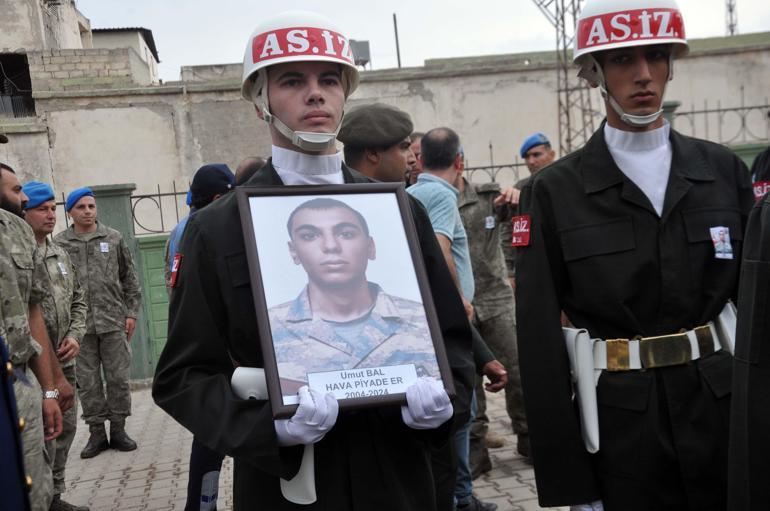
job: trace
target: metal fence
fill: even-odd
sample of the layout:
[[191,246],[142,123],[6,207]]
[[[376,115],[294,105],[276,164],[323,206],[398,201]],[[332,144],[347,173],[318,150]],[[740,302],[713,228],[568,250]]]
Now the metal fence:
[[162,192],[160,185],[157,185],[157,192],[150,194],[135,194],[131,196],[131,206],[135,235],[169,233],[189,211],[186,202],[187,191],[178,191],[174,181],[169,192]]
[[716,102],[716,107],[710,106],[708,100],[704,100],[703,108],[697,108],[693,103],[687,111],[676,111],[674,115],[674,124],[676,129],[684,134],[727,145],[731,145],[766,142],[770,141],[770,103],[766,97],[764,104],[746,105],[743,88],[740,90],[740,106],[723,107],[721,99]]
[[[143,235],[169,233],[176,225],[189,211],[185,201],[187,192],[178,190],[176,183],[171,183],[171,190],[163,192],[160,185],[155,186],[157,191],[149,194],[135,194],[131,196],[131,208],[135,235]],[[508,164],[467,168],[465,172],[468,180],[475,183],[498,182],[503,185],[512,184],[528,173],[524,163],[517,162]]]
[[0,117],[20,118],[27,117],[35,117],[35,107],[33,98],[29,95],[10,95],[0,94]]

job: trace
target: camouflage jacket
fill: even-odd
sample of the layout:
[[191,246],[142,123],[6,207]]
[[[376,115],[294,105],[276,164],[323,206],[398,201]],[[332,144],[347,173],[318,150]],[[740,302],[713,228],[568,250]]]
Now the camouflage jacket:
[[14,365],[27,363],[31,357],[41,353],[41,346],[31,337],[28,318],[29,304],[40,303],[45,299],[45,269],[34,239],[33,231],[22,219],[4,210],[0,210],[0,311],[5,329],[4,335],[9,349],[11,361]]
[[[60,246],[46,239],[45,246],[39,246],[45,265],[47,294],[42,303],[44,317],[47,331],[54,348],[58,349],[60,342],[66,337],[72,337],[80,343],[86,329],[87,303],[85,297],[85,292],[78,279],[73,265],[67,252]],[[74,359],[61,365],[68,366],[76,364]]]
[[334,323],[319,318],[312,313],[306,287],[295,300],[270,308],[268,312],[280,378],[307,383],[307,373],[358,368],[377,367],[415,363],[418,376],[432,376],[440,378],[432,340],[422,304],[409,300],[388,295],[376,284],[370,283],[370,288],[376,299],[373,307],[357,337],[361,344],[353,346],[335,331]]
[[54,241],[64,248],[69,255],[85,291],[85,297],[88,304],[87,327],[86,333],[105,333],[124,329],[126,316],[137,318],[141,301],[141,291],[132,255],[119,232],[111,228],[99,223],[96,230],[90,233],[76,234],[73,226],[55,236]]
[[473,303],[478,319],[482,321],[488,318],[496,316],[510,309],[514,296],[507,275],[503,246],[507,250],[510,244],[505,242],[501,235],[502,226],[511,221],[505,207],[501,208],[495,207],[493,202],[500,192],[500,186],[495,183],[471,184],[466,181],[464,189],[459,196],[458,205],[461,217],[467,233],[476,291]]

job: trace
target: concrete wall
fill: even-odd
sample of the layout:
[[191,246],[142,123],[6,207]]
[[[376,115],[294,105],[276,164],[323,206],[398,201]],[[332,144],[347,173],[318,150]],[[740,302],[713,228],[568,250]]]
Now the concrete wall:
[[136,77],[141,79],[136,82],[146,85],[158,84],[157,63],[149,47],[139,31],[126,31],[104,32],[98,31],[92,34],[92,40],[93,48],[110,49],[132,48],[135,52],[136,56],[143,64],[136,62],[133,63],[132,68]]
[[[83,17],[81,13],[76,9],[74,0],[65,0],[57,7],[58,21],[58,48],[63,49],[79,49],[83,47],[79,22]],[[55,48],[51,45],[51,49]]]
[[73,0],[62,0],[59,5],[50,5],[42,0],[0,0],[0,52],[15,52],[21,50],[64,49],[78,49],[83,47],[80,26],[90,27],[90,23],[77,9]]
[[[135,182],[139,194],[186,190],[194,171],[205,162],[222,162],[234,168],[245,156],[270,154],[270,139],[267,125],[256,117],[253,106],[239,98],[240,65],[189,67],[181,71],[186,81],[155,87],[141,87],[131,71],[132,48],[114,50],[105,49],[34,52],[29,55],[38,118],[12,121],[0,120],[0,131],[7,132],[12,142],[0,147],[0,158],[17,168],[24,180],[33,178],[52,182],[60,192],[84,185]],[[485,58],[430,61],[424,67],[366,72],[348,107],[375,101],[387,102],[410,112],[419,131],[442,125],[456,129],[461,135],[469,167],[514,162],[521,140],[535,131],[545,131],[556,143],[558,132],[555,68],[547,62],[511,56]],[[723,108],[740,106],[742,94],[746,105],[767,104],[770,75],[770,43],[746,48],[696,53],[677,63],[667,99],[683,101],[681,110],[716,106],[719,99]],[[708,137],[696,115],[692,128],[686,118],[677,118],[677,129],[715,140],[721,135],[715,127],[721,122],[724,139],[730,141],[730,130],[740,128],[740,118],[732,113],[713,120]],[[161,227],[157,207],[147,199],[136,208],[150,230],[168,229],[169,216]],[[746,118],[757,139],[770,139],[766,111],[757,111]],[[594,90],[593,105],[601,121],[603,106]],[[512,171],[500,176],[503,183],[512,182],[516,177]]]
[[0,29],[0,52],[15,52],[21,50],[41,49],[45,47],[44,29],[40,9],[39,0],[0,0],[0,13],[2,13],[2,29]]

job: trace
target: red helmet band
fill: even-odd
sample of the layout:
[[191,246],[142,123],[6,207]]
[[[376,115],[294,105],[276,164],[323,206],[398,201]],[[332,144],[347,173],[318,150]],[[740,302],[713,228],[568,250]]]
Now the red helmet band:
[[635,41],[649,43],[658,39],[663,43],[670,43],[674,39],[685,40],[684,23],[680,12],[676,9],[656,8],[650,8],[610,13],[584,18],[579,21],[576,34],[578,51],[594,48],[598,48],[607,45]]
[[255,65],[260,62],[281,58],[296,56],[306,56],[327,57],[331,60],[343,60],[354,66],[354,60],[348,39],[341,34],[330,30],[312,27],[292,27],[265,32],[254,37],[252,41],[252,61]]

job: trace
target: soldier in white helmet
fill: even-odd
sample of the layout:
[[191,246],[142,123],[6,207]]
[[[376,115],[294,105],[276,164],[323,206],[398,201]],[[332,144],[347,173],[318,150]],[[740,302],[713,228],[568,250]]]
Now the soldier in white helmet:
[[[718,327],[732,309],[728,301],[736,298],[744,229],[752,198],[750,175],[741,160],[723,146],[678,134],[661,115],[665,87],[673,75],[674,58],[686,54],[688,48],[681,14],[674,0],[587,0],[578,21],[573,55],[581,76],[600,89],[605,100],[606,120],[584,147],[539,172],[523,190],[515,240],[517,251],[517,318],[521,370],[540,505],[613,511],[726,510],[726,464],[732,364],[729,329]],[[588,375],[590,389],[595,389],[597,422],[588,421],[592,410],[581,409],[582,426],[574,407],[568,356],[559,313],[563,310],[577,329],[586,329],[591,342],[587,365],[575,364],[573,375]],[[724,230],[729,236],[732,252],[728,258],[716,253],[711,233]],[[597,428],[598,442],[589,442]]]
[[[235,509],[261,509],[430,511],[441,508],[437,502],[451,502],[451,495],[435,494],[428,448],[448,447],[452,426],[467,421],[473,377],[469,324],[425,212],[413,203],[412,211],[458,397],[452,403],[439,383],[421,380],[407,391],[407,404],[340,413],[334,396],[303,387],[299,393],[299,410],[290,420],[273,420],[268,401],[236,397],[230,382],[235,367],[262,368],[263,362],[240,218],[235,196],[220,199],[190,219],[173,267],[168,341],[158,363],[153,389],[154,400],[208,447],[235,458],[234,499]],[[372,181],[344,165],[334,143],[347,97],[354,91],[359,80],[347,39],[328,19],[309,12],[288,12],[265,21],[251,35],[244,57],[243,97],[255,104],[258,116],[268,123],[273,145],[271,159],[244,186],[363,183]],[[279,480],[291,480],[298,472],[305,445],[314,445],[316,501],[304,506],[285,499]]]

